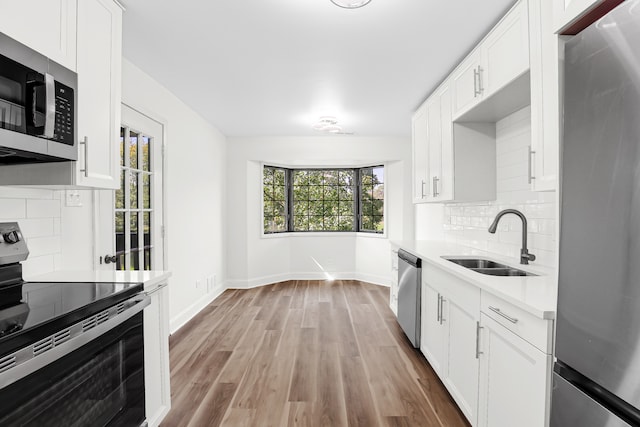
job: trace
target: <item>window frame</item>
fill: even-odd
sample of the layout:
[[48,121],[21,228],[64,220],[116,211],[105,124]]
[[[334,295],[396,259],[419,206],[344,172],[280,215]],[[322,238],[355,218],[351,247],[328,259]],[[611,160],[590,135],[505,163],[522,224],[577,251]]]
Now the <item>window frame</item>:
[[[285,235],[297,235],[301,236],[318,235],[362,235],[381,238],[386,237],[388,228],[387,215],[387,176],[385,172],[383,184],[384,190],[382,214],[383,220],[383,231],[367,230],[362,228],[362,197],[361,172],[366,169],[381,168],[386,171],[387,163],[377,162],[370,165],[347,167],[316,166],[300,167],[283,166],[271,163],[260,163],[261,221],[260,226],[262,238],[270,238]],[[300,170],[305,171],[354,171],[354,213],[353,228],[349,230],[295,230],[294,217],[293,173]],[[280,169],[285,171],[286,199],[285,203],[286,209],[286,230],[280,231],[265,231],[264,222],[265,218],[264,187],[264,168]]]

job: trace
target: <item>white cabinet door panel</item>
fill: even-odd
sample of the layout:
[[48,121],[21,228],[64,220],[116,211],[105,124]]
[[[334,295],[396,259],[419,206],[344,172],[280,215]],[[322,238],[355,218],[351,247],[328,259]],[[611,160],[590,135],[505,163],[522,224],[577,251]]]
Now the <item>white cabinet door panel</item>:
[[498,91],[517,77],[529,69],[529,35],[527,1],[521,1],[497,26],[481,45],[482,56],[484,65],[482,70],[483,96],[488,97]]
[[120,116],[121,36],[121,10],[112,0],[82,0],[78,6],[78,139],[83,144],[79,147],[78,176],[78,184],[93,187],[117,189],[119,184],[117,141],[119,137]]
[[425,103],[417,110],[412,119],[412,150],[413,172],[413,202],[418,203],[426,201],[426,194],[428,159],[428,127],[427,104]]
[[76,0],[0,0],[0,31],[33,49],[69,69],[76,71]]
[[480,49],[475,49],[456,69],[452,75],[453,101],[453,116],[456,117],[468,110],[479,102],[481,98],[480,89],[478,86],[478,74],[481,63],[481,53]]
[[439,293],[423,281],[421,291],[421,340],[420,349],[429,362],[436,373],[443,378],[446,374],[446,352],[447,348],[446,343],[446,328],[440,324],[439,316],[440,312],[439,307],[440,301],[440,297]]
[[476,422],[477,412],[478,385],[479,361],[476,357],[477,312],[475,315],[467,312],[452,299],[444,302],[448,308],[445,320],[449,326],[449,353],[446,384],[458,406],[474,426]]
[[542,352],[485,315],[481,314],[482,333],[481,338],[480,391],[478,426],[485,427],[540,427],[547,425],[549,392],[548,387],[553,357]]

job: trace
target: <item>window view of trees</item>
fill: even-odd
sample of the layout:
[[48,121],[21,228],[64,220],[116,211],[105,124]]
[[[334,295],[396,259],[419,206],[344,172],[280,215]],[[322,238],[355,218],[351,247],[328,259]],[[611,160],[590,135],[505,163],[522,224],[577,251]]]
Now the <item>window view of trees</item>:
[[384,232],[384,166],[378,166],[359,169],[289,169],[265,166],[263,170],[264,233],[328,231],[362,231],[380,233]]
[[263,200],[264,222],[264,231],[267,233],[274,233],[287,231],[287,217],[288,213],[287,204],[287,187],[286,170],[281,168],[269,167],[265,167],[263,174]]

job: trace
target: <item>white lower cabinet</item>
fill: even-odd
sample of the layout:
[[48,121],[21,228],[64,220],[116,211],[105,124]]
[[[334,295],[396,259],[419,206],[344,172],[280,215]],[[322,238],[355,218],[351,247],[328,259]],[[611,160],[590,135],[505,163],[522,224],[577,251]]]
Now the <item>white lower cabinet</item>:
[[158,426],[169,411],[171,406],[170,395],[170,380],[168,340],[169,336],[168,289],[165,282],[146,292],[151,297],[151,304],[144,309],[144,350],[145,372],[145,407],[147,421],[151,427]]
[[553,354],[553,320],[539,318],[449,273],[443,269],[424,262],[422,271],[421,306],[421,342],[420,349],[472,426],[491,427],[543,427],[548,425]]
[[485,427],[542,427],[548,425],[548,413],[549,381],[553,356],[545,353],[489,317],[482,313],[481,318],[481,337],[479,407],[478,426]]
[[436,372],[468,420],[475,426],[477,416],[478,386],[478,375],[479,363],[476,350],[480,303],[480,290],[476,287],[458,279],[440,269],[425,265],[423,268],[421,334],[421,350]]

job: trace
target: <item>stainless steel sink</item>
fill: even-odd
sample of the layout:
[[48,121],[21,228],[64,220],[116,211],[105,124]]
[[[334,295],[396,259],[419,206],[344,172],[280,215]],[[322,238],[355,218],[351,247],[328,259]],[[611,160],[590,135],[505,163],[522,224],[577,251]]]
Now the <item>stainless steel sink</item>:
[[537,276],[535,274],[486,259],[480,258],[467,258],[447,257],[443,257],[444,259],[479,273],[487,275],[500,276]]

